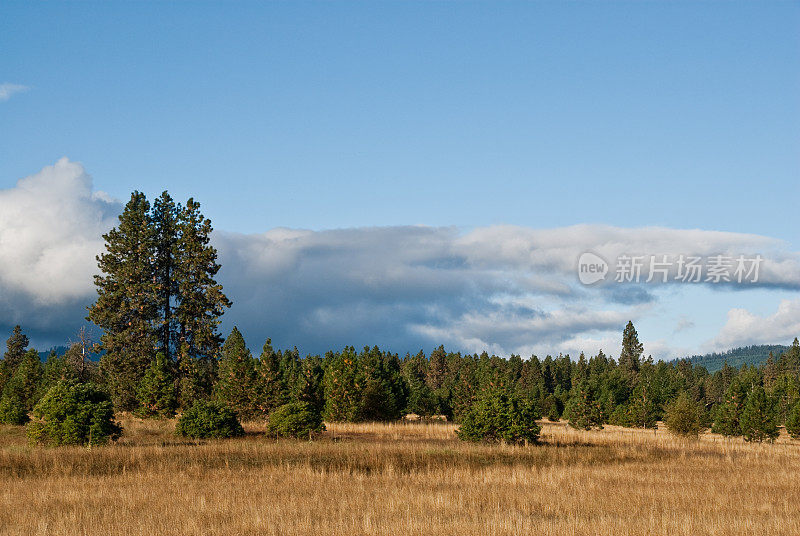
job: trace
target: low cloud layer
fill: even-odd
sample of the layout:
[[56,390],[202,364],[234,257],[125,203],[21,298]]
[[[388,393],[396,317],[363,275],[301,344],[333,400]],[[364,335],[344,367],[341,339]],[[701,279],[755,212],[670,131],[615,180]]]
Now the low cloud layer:
[[[346,345],[376,344],[405,352],[441,344],[457,350],[523,354],[615,350],[619,332],[629,318],[635,321],[653,310],[664,284],[613,283],[613,268],[606,281],[590,286],[580,285],[576,272],[579,255],[588,251],[610,261],[624,255],[712,256],[763,255],[758,286],[794,290],[800,288],[800,257],[780,241],[764,236],[712,231],[653,228],[628,229],[602,225],[579,225],[549,230],[497,225],[469,230],[415,226],[346,229],[323,231],[275,229],[257,235],[216,231],[214,239],[223,267],[219,276],[235,306],[225,315],[225,328],[240,326],[254,349],[269,335],[281,346],[296,344],[304,351],[317,352]],[[102,249],[102,234],[114,226],[123,204],[97,191],[81,165],[64,159],[0,192],[0,330],[21,322],[38,339],[50,343],[63,341],[76,330],[94,296],[92,276],[96,271],[95,257]],[[788,302],[775,318],[760,319],[743,310],[733,310],[714,343],[727,346],[750,343],[756,338],[778,343],[799,326],[783,318],[797,317],[797,302]],[[753,287],[733,281],[722,285],[727,292]],[[660,341],[651,347],[664,349]]]

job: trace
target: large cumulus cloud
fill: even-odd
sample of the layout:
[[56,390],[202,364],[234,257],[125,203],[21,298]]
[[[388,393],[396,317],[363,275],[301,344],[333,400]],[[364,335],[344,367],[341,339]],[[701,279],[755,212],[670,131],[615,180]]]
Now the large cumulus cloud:
[[102,248],[102,234],[115,224],[123,205],[93,188],[92,180],[81,165],[63,158],[55,164],[17,182],[15,187],[0,191],[0,329],[21,322],[34,337],[50,342],[64,341],[81,323],[93,293],[92,278],[96,265],[95,256]]
[[[602,225],[579,225],[553,229],[495,226],[465,230],[448,227],[406,226],[315,231],[277,228],[256,235],[217,231],[213,239],[223,266],[219,277],[234,305],[225,318],[224,327],[240,326],[254,349],[269,335],[281,346],[296,344],[304,351],[318,352],[348,344],[375,344],[406,352],[444,343],[453,349],[502,353],[589,352],[618,345],[618,332],[629,318],[635,320],[653,308],[659,286],[605,283],[590,287],[580,286],[576,273],[577,258],[588,250],[610,260],[620,255],[669,255],[762,254],[765,258],[758,285],[795,290],[800,284],[800,258],[780,241],[764,236],[712,231],[657,228],[628,229]],[[64,159],[0,192],[0,330],[20,322],[42,342],[61,342],[78,328],[93,297],[92,276],[96,271],[95,257],[102,249],[102,234],[115,225],[123,204],[95,190],[82,165]],[[730,291],[747,287],[731,284]]]

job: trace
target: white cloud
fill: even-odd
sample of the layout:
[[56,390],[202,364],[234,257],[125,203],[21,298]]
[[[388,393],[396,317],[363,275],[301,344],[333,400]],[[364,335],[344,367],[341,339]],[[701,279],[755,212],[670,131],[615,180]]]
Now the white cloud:
[[67,313],[80,315],[69,326],[79,325],[85,313],[82,308],[93,293],[92,276],[96,267],[95,257],[103,247],[101,235],[113,226],[121,209],[121,203],[109,200],[105,194],[93,191],[92,179],[80,164],[62,158],[53,165],[18,181],[15,187],[0,191],[0,324],[23,322],[33,330],[61,332],[62,327],[54,324],[68,319]]
[[800,299],[793,300],[781,300],[775,313],[767,316],[758,316],[743,308],[734,308],[728,312],[727,321],[719,333],[708,345],[711,351],[717,351],[735,347],[756,344],[787,344],[800,335]]
[[13,94],[25,91],[29,89],[27,86],[17,84],[9,83],[2,83],[0,86],[0,102],[7,101]]
[[[593,251],[609,260],[620,254],[674,254],[759,253],[765,256],[761,285],[797,289],[800,279],[800,258],[779,241],[765,236],[710,231],[655,228],[628,229],[601,225],[579,225],[550,230],[498,225],[464,232],[454,227],[407,226],[316,231],[277,228],[257,235],[218,231],[213,238],[223,267],[218,275],[234,305],[224,318],[226,329],[238,324],[255,348],[269,335],[279,344],[297,344],[313,352],[346,345],[378,344],[392,349],[411,350],[446,343],[454,349],[479,352],[485,349],[502,354],[594,353],[602,347],[608,355],[618,352],[619,334],[625,323],[651,313],[656,299],[652,286],[605,284],[589,288],[578,284],[575,262],[583,251]],[[117,223],[122,204],[93,189],[92,180],[80,164],[63,159],[0,193],[0,328],[21,322],[49,340],[67,335],[78,326],[95,295],[91,276],[96,270],[95,257],[103,248],[101,235]],[[666,342],[654,341],[646,352],[668,351]]]

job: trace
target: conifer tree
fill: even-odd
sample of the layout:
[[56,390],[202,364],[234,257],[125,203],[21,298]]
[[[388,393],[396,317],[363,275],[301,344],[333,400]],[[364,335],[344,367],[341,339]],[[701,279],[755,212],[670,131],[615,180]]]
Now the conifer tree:
[[747,441],[761,442],[765,440],[772,441],[777,438],[779,433],[774,406],[767,396],[763,387],[758,385],[752,389],[747,398],[741,416],[740,425],[741,433]]
[[168,418],[173,416],[177,408],[177,400],[175,374],[172,363],[168,361],[163,352],[158,352],[145,373],[139,385],[137,394],[140,405],[138,412],[142,417],[161,417]]
[[20,407],[26,414],[33,408],[41,395],[41,388],[43,373],[43,368],[38,352],[32,349],[25,353],[22,359],[17,365],[13,375],[3,389],[2,398],[8,404]]
[[23,334],[20,326],[16,325],[13,329],[12,334],[6,342],[7,349],[4,355],[4,360],[12,375],[14,370],[23,359],[26,354],[29,341],[28,337]]
[[95,277],[99,300],[90,308],[88,319],[105,330],[101,340],[105,354],[101,360],[101,366],[116,406],[121,409],[136,409],[136,389],[157,350],[164,353],[168,362],[177,358],[181,406],[188,407],[195,399],[206,397],[210,394],[216,372],[216,361],[222,339],[217,330],[219,318],[230,303],[214,278],[220,268],[216,251],[210,244],[211,222],[200,213],[199,204],[190,198],[185,208],[175,204],[166,191],[151,206],[143,194],[134,191],[119,220],[119,225],[104,236],[107,251],[97,258],[102,274]]
[[626,372],[630,374],[634,374],[638,372],[640,366],[640,362],[643,351],[643,346],[639,341],[637,332],[632,322],[630,320],[624,329],[623,334],[622,348],[619,359],[619,366]]
[[284,377],[281,370],[281,357],[274,350],[271,343],[271,339],[268,338],[263,347],[256,368],[257,378],[257,392],[256,396],[258,408],[263,414],[267,415],[276,408],[287,402],[286,395],[287,387],[284,383]]
[[726,391],[722,402],[714,408],[715,417],[712,427],[712,432],[721,434],[725,436],[738,436],[742,435],[740,423],[740,419],[748,391],[748,386],[736,376]]
[[324,376],[324,382],[326,398],[324,417],[326,421],[357,421],[361,413],[361,395],[360,390],[363,384],[360,373],[358,359],[353,347],[346,347],[342,352],[328,355]]
[[440,346],[431,353],[429,360],[428,373],[428,384],[432,390],[436,391],[443,386],[447,372],[447,355],[443,346]]
[[665,422],[667,429],[673,434],[683,437],[690,437],[697,438],[699,434],[703,429],[702,421],[699,408],[693,399],[684,391],[679,395],[675,401],[667,407]]
[[541,428],[536,422],[540,415],[538,409],[528,401],[520,399],[503,389],[495,388],[490,388],[483,392],[476,402],[466,414],[463,422],[456,433],[459,438],[466,441],[503,442],[520,444],[535,443],[538,439]]
[[242,418],[252,418],[258,413],[257,388],[257,381],[255,361],[240,331],[235,326],[222,347],[222,354],[219,362],[218,379],[215,390],[218,400],[233,410]]
[[432,415],[436,410],[436,401],[432,391],[426,382],[428,360],[427,362],[424,354],[421,350],[416,356],[406,358],[403,363],[402,370],[403,377],[408,388],[408,400],[406,409],[406,413],[411,413],[426,416]]
[[399,363],[395,364],[396,356],[385,356],[377,346],[371,349],[366,346],[359,357],[360,370],[363,383],[361,388],[360,415],[357,417],[361,420],[394,420],[400,417],[405,401],[403,389],[400,384]]
[[324,408],[325,396],[324,398],[323,383],[324,371],[322,366],[322,362],[318,356],[311,356],[303,359],[300,376],[297,381],[296,392],[296,399],[300,402],[304,402],[309,404],[314,408],[316,412],[321,414]]
[[176,347],[178,343],[174,335],[176,329],[175,308],[178,292],[178,282],[176,274],[178,260],[178,219],[181,208],[176,204],[166,190],[154,201],[151,215],[155,243],[154,270],[155,297],[157,301],[158,315],[156,326],[159,342],[159,349],[164,355],[167,361],[172,361],[177,351]]
[[800,401],[798,401],[791,409],[788,414],[786,421],[786,429],[788,434],[794,439],[800,439]]
[[11,336],[7,339],[6,343],[7,349],[0,363],[0,394],[2,394],[4,387],[13,375],[19,362],[21,362],[26,352],[29,341],[27,337],[23,334],[20,326],[16,325],[13,329]]
[[602,428],[603,420],[600,404],[596,399],[596,390],[589,380],[582,380],[573,388],[572,393],[565,409],[565,415],[569,422],[570,426],[579,429],[588,430],[594,427]]
[[104,236],[106,251],[97,257],[99,268],[103,274],[94,276],[99,298],[91,308],[87,318],[104,330],[101,339],[102,347],[106,352],[101,359],[101,369],[105,377],[115,406],[128,411],[137,407],[136,389],[153,356],[157,335],[154,323],[158,313],[153,277],[154,255],[154,235],[150,215],[150,205],[144,194],[134,191],[119,218],[119,225]]
[[184,347],[184,358],[217,358],[222,339],[218,332],[219,319],[231,303],[222,291],[222,286],[216,282],[215,277],[221,267],[217,262],[217,251],[210,243],[210,236],[212,231],[211,222],[200,213],[200,204],[190,198],[180,211],[177,225],[178,237],[176,245],[177,251],[175,266],[176,289],[178,302],[175,313],[179,340]]

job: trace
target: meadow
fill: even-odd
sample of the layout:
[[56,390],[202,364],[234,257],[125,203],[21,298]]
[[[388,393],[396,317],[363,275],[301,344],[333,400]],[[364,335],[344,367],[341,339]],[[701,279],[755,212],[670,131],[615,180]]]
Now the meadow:
[[0,426],[0,535],[120,534],[133,535],[351,535],[355,534],[496,535],[526,534],[551,535],[695,535],[800,535],[800,443],[782,435],[775,444],[751,444],[706,433],[699,441],[678,440],[667,433],[612,427],[587,432],[571,430],[565,423],[544,422],[540,444],[522,447],[465,443],[454,438],[455,425],[447,423],[329,424],[324,436],[315,442],[280,440],[264,436],[262,424],[248,423],[244,438],[195,442],[177,438],[172,432],[175,421],[141,420],[126,415],[121,420],[126,433],[117,444],[101,447],[29,448],[22,427]]

